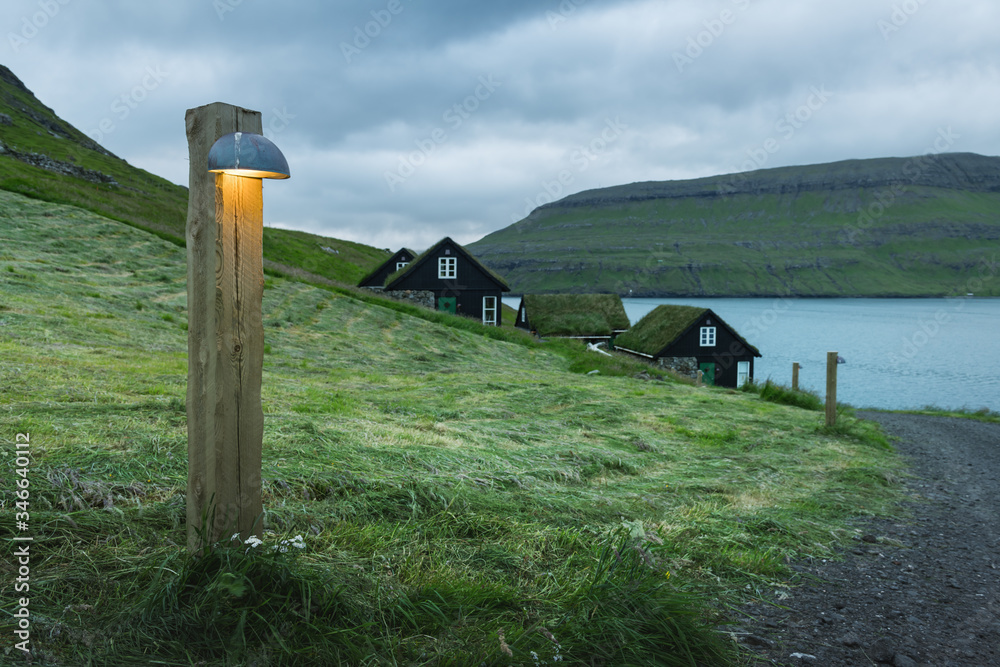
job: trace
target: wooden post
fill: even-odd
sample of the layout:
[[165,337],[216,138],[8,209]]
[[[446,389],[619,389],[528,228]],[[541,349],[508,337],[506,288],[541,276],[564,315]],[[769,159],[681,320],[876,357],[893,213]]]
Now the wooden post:
[[826,407],[826,425],[831,426],[835,425],[836,419],[836,412],[837,402],[836,398],[837,388],[837,376],[838,352],[828,352],[827,359]]
[[696,379],[696,386],[699,387],[703,386],[703,376],[704,374],[702,370],[698,370],[697,372]]
[[187,111],[185,120],[190,154],[189,201],[186,234],[188,266],[188,448],[187,531],[189,551],[203,549],[203,536],[210,544],[239,532],[244,540],[260,528],[254,525],[262,513],[261,490],[261,461],[263,426],[261,387],[263,355],[263,334],[261,304],[263,289],[262,244],[262,180],[208,172],[208,152],[217,138],[234,131],[262,133],[261,113],[225,104],[215,103]]
[[799,371],[801,367],[799,362],[794,362],[792,372],[792,389],[798,392],[799,386]]

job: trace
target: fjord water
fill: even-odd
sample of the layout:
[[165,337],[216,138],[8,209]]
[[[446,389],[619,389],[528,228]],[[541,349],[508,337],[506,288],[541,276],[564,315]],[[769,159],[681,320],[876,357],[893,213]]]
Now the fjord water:
[[755,363],[755,378],[790,385],[793,361],[801,363],[800,386],[825,394],[826,352],[837,351],[847,362],[838,366],[838,400],[859,407],[895,409],[921,408],[930,405],[950,409],[989,409],[1000,412],[1000,299],[963,298],[949,299],[622,299],[627,313],[633,324],[660,303],[709,307],[763,353]]
[[[790,386],[793,361],[801,363],[800,386],[825,394],[826,352],[837,351],[847,362],[838,366],[838,400],[857,406],[891,409],[922,408],[931,405],[948,409],[989,409],[1000,412],[1000,299],[974,298],[938,299],[652,299],[627,298],[622,301],[633,324],[660,303],[709,307],[761,351],[763,357],[755,361],[755,378],[762,382],[768,378]],[[504,301],[516,309],[520,299],[511,297]]]

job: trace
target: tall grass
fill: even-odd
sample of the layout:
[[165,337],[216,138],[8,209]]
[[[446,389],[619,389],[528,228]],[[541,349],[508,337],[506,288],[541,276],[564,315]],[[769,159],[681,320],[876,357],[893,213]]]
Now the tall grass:
[[[863,424],[846,415],[842,432],[824,432],[821,414],[767,402],[749,393],[632,378],[630,366],[567,343],[538,343],[520,334],[367,296],[271,277],[266,286],[262,546],[228,543],[197,557],[186,554],[186,320],[183,252],[175,246],[77,209],[56,208],[0,192],[0,438],[9,448],[15,433],[31,433],[32,640],[34,664],[93,665],[475,664],[530,665],[559,656],[568,664],[721,664],[733,648],[712,629],[731,604],[786,580],[788,558],[833,557],[837,544],[851,535],[847,519],[889,508],[899,463]],[[0,507],[15,507],[12,456],[0,478]],[[294,535],[302,535],[306,550],[269,550]],[[0,542],[0,562],[12,562],[12,541]]]
[[763,385],[752,382],[745,383],[740,389],[745,392],[757,394],[763,400],[783,405],[787,405],[814,411],[821,411],[825,409],[825,402],[817,393],[807,390],[797,390],[774,382],[769,379]]

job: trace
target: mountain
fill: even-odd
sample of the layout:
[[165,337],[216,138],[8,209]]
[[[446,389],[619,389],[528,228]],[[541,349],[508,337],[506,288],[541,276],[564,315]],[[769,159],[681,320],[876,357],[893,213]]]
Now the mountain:
[[[39,100],[10,69],[0,64],[0,189],[51,202],[77,206],[155,234],[180,245],[184,245],[188,190],[129,164],[59,117]],[[388,257],[388,251],[346,241],[267,227],[264,231],[265,267],[272,271],[353,284]],[[177,126],[183,133],[183,118],[181,114]]]
[[1000,233],[1000,158],[966,153],[863,160],[774,169],[682,181],[642,182],[581,192],[535,209],[528,217],[467,246],[488,266],[506,277],[514,292],[607,292],[636,296],[891,296],[1000,295],[996,255]]

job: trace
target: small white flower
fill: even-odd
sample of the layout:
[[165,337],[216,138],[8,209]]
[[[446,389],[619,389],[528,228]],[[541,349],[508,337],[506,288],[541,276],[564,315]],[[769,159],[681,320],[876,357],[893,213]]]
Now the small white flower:
[[230,541],[239,541],[240,539],[240,532],[235,532],[230,539]]
[[244,544],[249,545],[245,553],[249,553],[250,550],[263,544],[262,540],[256,536],[252,535],[248,537]]

